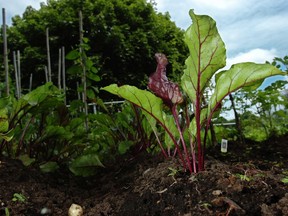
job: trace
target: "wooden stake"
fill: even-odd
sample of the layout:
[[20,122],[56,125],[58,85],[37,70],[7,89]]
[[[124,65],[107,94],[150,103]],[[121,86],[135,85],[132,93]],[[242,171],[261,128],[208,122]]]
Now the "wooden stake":
[[29,92],[31,92],[32,88],[33,74],[31,72],[30,76],[29,85]]
[[62,50],[62,76],[63,86],[64,96],[65,94],[64,102],[65,106],[67,104],[66,91],[66,77],[65,62],[65,48],[63,45]]
[[51,82],[52,80],[51,75],[52,77],[51,72],[51,65],[50,52],[49,37],[49,28],[46,28],[46,40],[47,52],[47,56],[48,72],[48,81]]
[[86,74],[86,60],[85,58],[83,48],[82,50],[83,44],[83,22],[82,11],[79,11],[79,25],[80,43],[80,52],[82,60],[82,66],[83,72],[82,79],[83,89],[82,100],[84,104],[84,112],[86,117],[85,122],[85,126],[87,132],[88,130],[88,118],[87,120],[88,112],[87,95],[87,91]]
[[60,91],[61,89],[61,59],[62,61],[61,53],[61,49],[60,47],[58,54],[59,52],[58,65],[58,87]]
[[45,71],[45,77],[46,83],[49,82],[48,71],[48,69],[46,65],[44,69]]
[[20,56],[20,52],[18,49],[17,54],[17,65],[18,79],[19,91],[18,95],[19,93],[19,99],[21,96],[22,89],[21,84],[21,63]]
[[18,70],[17,67],[17,59],[15,51],[13,51],[13,60],[15,75],[16,91],[15,93],[18,100],[20,98],[19,91],[19,81],[18,77],[19,78],[17,70]]
[[6,21],[5,8],[2,8],[2,13],[3,27],[2,25],[3,33],[3,49],[4,65],[5,75],[6,91],[6,95],[8,96],[10,95],[9,80],[9,74],[8,59],[7,42],[6,24]]

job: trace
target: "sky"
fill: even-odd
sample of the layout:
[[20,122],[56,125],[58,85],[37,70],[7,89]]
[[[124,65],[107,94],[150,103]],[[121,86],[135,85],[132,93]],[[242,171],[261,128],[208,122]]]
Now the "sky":
[[189,9],[194,9],[195,14],[203,14],[211,16],[216,22],[220,34],[226,45],[227,53],[227,64],[230,64],[244,61],[263,62],[267,60],[271,60],[275,57],[283,57],[288,54],[288,43],[287,39],[288,31],[288,0],[282,0],[209,0],[156,0],[158,11],[161,12],[169,11],[172,19],[177,25],[185,30],[191,25],[191,20],[188,14]]

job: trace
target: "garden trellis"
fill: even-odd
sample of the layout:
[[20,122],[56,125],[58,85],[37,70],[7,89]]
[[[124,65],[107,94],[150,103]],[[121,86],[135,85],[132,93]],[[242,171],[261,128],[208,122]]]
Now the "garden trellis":
[[[5,75],[5,94],[9,97],[11,89],[9,85],[9,76],[10,78],[9,69],[8,49],[6,27],[7,27],[6,22],[5,7],[2,10],[3,29],[2,27],[3,33],[3,52]],[[65,96],[64,99],[64,103],[67,104],[66,91],[66,77],[65,54],[65,47],[63,46],[59,48],[58,71],[57,82],[59,90],[62,90]],[[20,51],[18,50],[16,51],[12,51],[13,55],[13,60],[12,58],[14,72],[13,76],[15,80],[15,94],[16,98],[20,98],[22,93],[21,82],[21,60]],[[50,47],[49,28],[46,28],[45,31],[46,38],[47,60],[47,65],[44,66],[43,69],[45,76],[45,82],[53,82],[52,77],[53,76],[51,66]],[[83,43],[83,31],[82,14],[83,13],[79,12],[79,30],[80,36],[79,40],[80,46],[81,51],[81,43]],[[88,107],[87,106],[87,98],[85,90],[82,95],[78,98],[84,102],[84,107],[83,111],[87,114]],[[29,79],[29,86],[28,91],[30,92],[32,89],[33,73],[31,73]],[[84,77],[86,76],[85,72],[85,68],[83,68],[83,74],[81,82],[85,87],[86,81]]]

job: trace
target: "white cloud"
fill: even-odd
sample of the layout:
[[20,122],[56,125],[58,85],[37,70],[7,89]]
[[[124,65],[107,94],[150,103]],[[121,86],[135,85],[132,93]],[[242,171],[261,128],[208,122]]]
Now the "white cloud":
[[243,53],[239,53],[239,54],[232,58],[228,58],[227,61],[226,67],[229,68],[230,68],[230,66],[237,63],[246,62],[264,63],[267,61],[273,62],[272,61],[276,55],[276,51],[275,49],[269,50],[261,49],[257,48],[255,49],[247,51],[249,52]]

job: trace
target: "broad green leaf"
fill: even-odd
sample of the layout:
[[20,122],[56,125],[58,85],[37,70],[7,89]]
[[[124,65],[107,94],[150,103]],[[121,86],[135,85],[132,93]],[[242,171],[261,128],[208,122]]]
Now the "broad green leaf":
[[12,103],[11,98],[9,95],[8,97],[6,97],[0,98],[0,109],[4,108],[8,108],[6,107]]
[[88,58],[87,60],[86,58],[86,66],[87,70],[90,70],[93,65],[93,61],[92,60]]
[[120,154],[125,154],[130,148],[130,147],[135,143],[130,140],[123,140],[125,141],[121,141],[118,146],[118,150]]
[[248,62],[244,63],[234,64],[230,69],[221,74],[217,80],[215,90],[210,99],[209,104],[209,112],[213,112],[218,104],[223,100],[225,96],[241,88],[246,86],[250,86],[254,83],[262,80],[270,76],[277,75],[284,75],[286,74],[273,66],[268,64],[259,64]]
[[99,72],[97,68],[95,67],[91,67],[90,70],[92,73],[97,74]]
[[[260,80],[259,80],[255,82],[251,83],[251,85],[246,85],[248,86],[243,87],[243,90],[247,91],[251,91],[255,90],[260,87],[264,80],[264,79]],[[215,82],[217,83],[218,80],[221,75],[227,71],[225,70],[223,71],[222,71],[216,74],[215,77]]]
[[145,115],[148,121],[155,132],[158,130],[155,126],[155,120],[162,125],[165,130],[165,135],[166,145],[168,146],[172,145],[173,140],[171,138],[172,135],[176,140],[178,136],[179,138],[179,133],[176,126],[173,118],[166,115],[164,111],[162,110],[162,106],[163,102],[161,98],[159,98],[150,92],[145,90],[141,90],[133,86],[126,85],[119,87],[115,84],[102,88],[102,90],[105,90],[111,93],[119,96],[138,106],[144,110],[143,114]]
[[39,166],[39,167],[41,171],[46,173],[51,172],[52,172],[56,171],[59,167],[60,166],[56,163],[58,162],[54,162],[50,161],[48,162],[46,162],[46,163]]
[[72,173],[78,176],[82,176],[84,177],[94,175],[97,167],[104,167],[99,158],[96,154],[84,154],[86,155],[82,155],[77,158],[70,164],[69,168]]
[[67,73],[71,75],[77,75],[81,73],[82,73],[83,69],[80,65],[72,65],[72,66],[68,68]]
[[78,50],[76,49],[71,51],[66,55],[66,59],[69,60],[75,60],[79,58],[80,56],[80,54]]
[[49,139],[55,139],[59,140],[64,139],[69,140],[73,137],[73,133],[70,132],[65,129],[64,127],[60,126],[48,125],[45,129],[45,130],[42,136],[41,135],[41,140],[43,141]]
[[17,158],[22,162],[24,166],[28,166],[32,164],[34,162],[35,162],[36,159],[29,157],[29,155],[28,154],[24,154],[22,155],[21,155]]
[[[169,129],[169,132],[173,134],[174,137],[178,140],[180,137],[179,132],[177,128],[176,124],[174,120],[173,115],[165,115],[164,117],[165,123]],[[174,143],[170,136],[167,132],[166,130],[165,133],[165,145],[168,147],[172,148],[174,145]]]
[[16,100],[14,101],[11,113],[11,116],[14,116],[15,115],[21,110],[28,106],[29,106],[28,102],[22,98],[18,99],[20,100]]
[[210,17],[205,15],[195,15],[192,9],[189,13],[192,20],[193,24],[189,27],[185,33],[184,40],[187,45],[189,49],[190,55],[186,60],[186,68],[183,75],[181,79],[181,84],[183,89],[189,97],[192,102],[195,103],[197,94],[199,95],[203,93],[204,89],[214,73],[219,69],[225,66],[226,62],[226,52],[225,45],[221,38],[219,34],[216,26],[216,22]]
[[90,74],[87,74],[87,77],[92,80],[97,82],[100,81],[100,77],[97,75],[92,73],[88,73]]
[[[190,123],[189,128],[189,132],[193,139],[196,137],[197,130],[196,123],[196,118],[194,117]],[[203,124],[207,119],[207,110],[208,112],[207,108],[203,108],[205,109],[202,109],[200,118],[201,120],[200,119],[201,123],[200,123],[202,127],[203,125]]]
[[[152,121],[150,121],[146,118],[143,118],[141,122],[141,123],[146,135],[148,136],[146,137],[150,137],[151,133],[153,133],[153,130],[156,129],[156,121],[154,118],[151,118]],[[156,132],[158,130],[155,130],[155,131]]]
[[33,106],[37,105],[43,101],[47,98],[47,96],[51,94],[51,89],[53,85],[51,82],[49,82],[39,87],[27,94],[23,96],[20,100],[22,99],[26,101],[32,106]]
[[14,135],[14,129],[10,129],[12,130],[7,131],[9,132],[3,133],[0,132],[0,138],[2,138],[7,141],[9,141],[7,142],[11,141]]
[[160,123],[165,126],[165,122],[163,118],[162,105],[162,99],[159,98],[150,92],[145,90],[138,89],[138,88],[133,86],[125,85],[118,87],[117,84],[112,84],[110,85],[100,89],[107,91],[111,93],[119,96],[138,106],[151,115]]
[[92,89],[88,89],[87,88],[86,93],[87,98],[94,99],[96,97],[95,93]]

